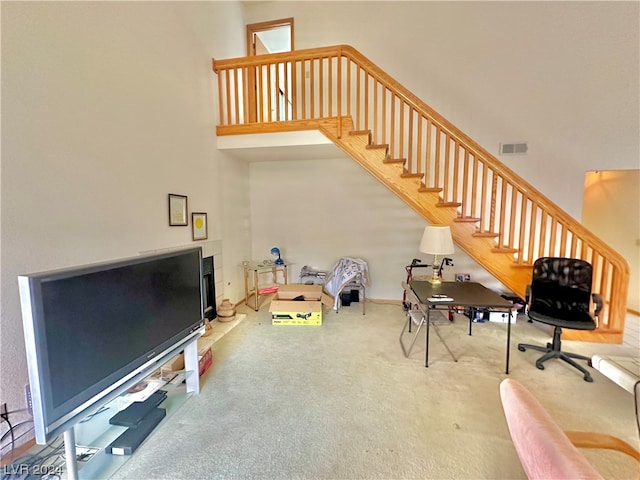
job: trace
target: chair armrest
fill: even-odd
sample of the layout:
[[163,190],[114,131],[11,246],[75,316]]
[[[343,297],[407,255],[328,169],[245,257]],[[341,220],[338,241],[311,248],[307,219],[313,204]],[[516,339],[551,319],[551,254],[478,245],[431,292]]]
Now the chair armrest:
[[640,464],[640,453],[628,443],[614,436],[606,434],[591,432],[565,431],[565,433],[573,445],[579,448],[585,448],[608,449],[618,451],[626,454],[634,458]]
[[603,301],[602,297],[598,294],[596,293],[592,293],[592,298],[595,305],[594,316],[598,317],[603,307]]

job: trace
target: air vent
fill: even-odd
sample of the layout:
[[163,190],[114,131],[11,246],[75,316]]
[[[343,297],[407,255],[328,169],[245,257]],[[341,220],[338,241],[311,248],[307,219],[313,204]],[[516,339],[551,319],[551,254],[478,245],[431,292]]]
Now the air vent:
[[522,155],[526,154],[528,150],[528,146],[526,142],[520,142],[516,143],[500,143],[500,155]]

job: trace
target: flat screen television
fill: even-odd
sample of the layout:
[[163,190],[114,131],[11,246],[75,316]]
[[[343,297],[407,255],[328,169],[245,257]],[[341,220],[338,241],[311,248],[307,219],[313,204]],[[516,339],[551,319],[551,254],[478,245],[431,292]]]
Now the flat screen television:
[[118,395],[140,375],[169,353],[179,352],[181,347],[199,334],[204,324],[202,293],[202,253],[200,247],[166,253],[137,257],[111,262],[18,276],[36,441],[40,444],[47,443],[108,400]]

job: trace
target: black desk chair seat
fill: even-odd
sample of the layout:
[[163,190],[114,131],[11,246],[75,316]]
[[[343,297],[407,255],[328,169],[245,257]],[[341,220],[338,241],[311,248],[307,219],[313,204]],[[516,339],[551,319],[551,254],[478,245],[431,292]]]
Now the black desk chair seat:
[[[587,382],[593,382],[590,372],[572,359],[586,360],[590,366],[590,357],[568,352],[561,351],[561,338],[562,328],[581,330],[593,330],[597,328],[597,318],[603,306],[602,297],[591,292],[592,276],[592,267],[588,262],[577,259],[554,257],[543,257],[534,262],[532,281],[529,291],[529,302],[528,315],[531,320],[540,322],[554,327],[552,343],[543,346],[518,343],[518,350],[532,349],[546,353],[535,361],[537,369],[544,370],[544,362],[553,358],[561,359],[580,371]],[[595,304],[594,314],[590,313],[591,301]]]

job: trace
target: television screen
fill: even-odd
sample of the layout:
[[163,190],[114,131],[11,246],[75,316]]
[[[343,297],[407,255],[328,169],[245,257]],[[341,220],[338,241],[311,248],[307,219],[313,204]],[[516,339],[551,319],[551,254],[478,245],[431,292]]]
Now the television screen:
[[168,349],[197,332],[203,324],[202,281],[202,257],[200,247],[186,250],[49,272],[19,276],[19,282],[37,443],[44,443],[73,417],[79,416],[107,394],[123,379],[148,363]]

